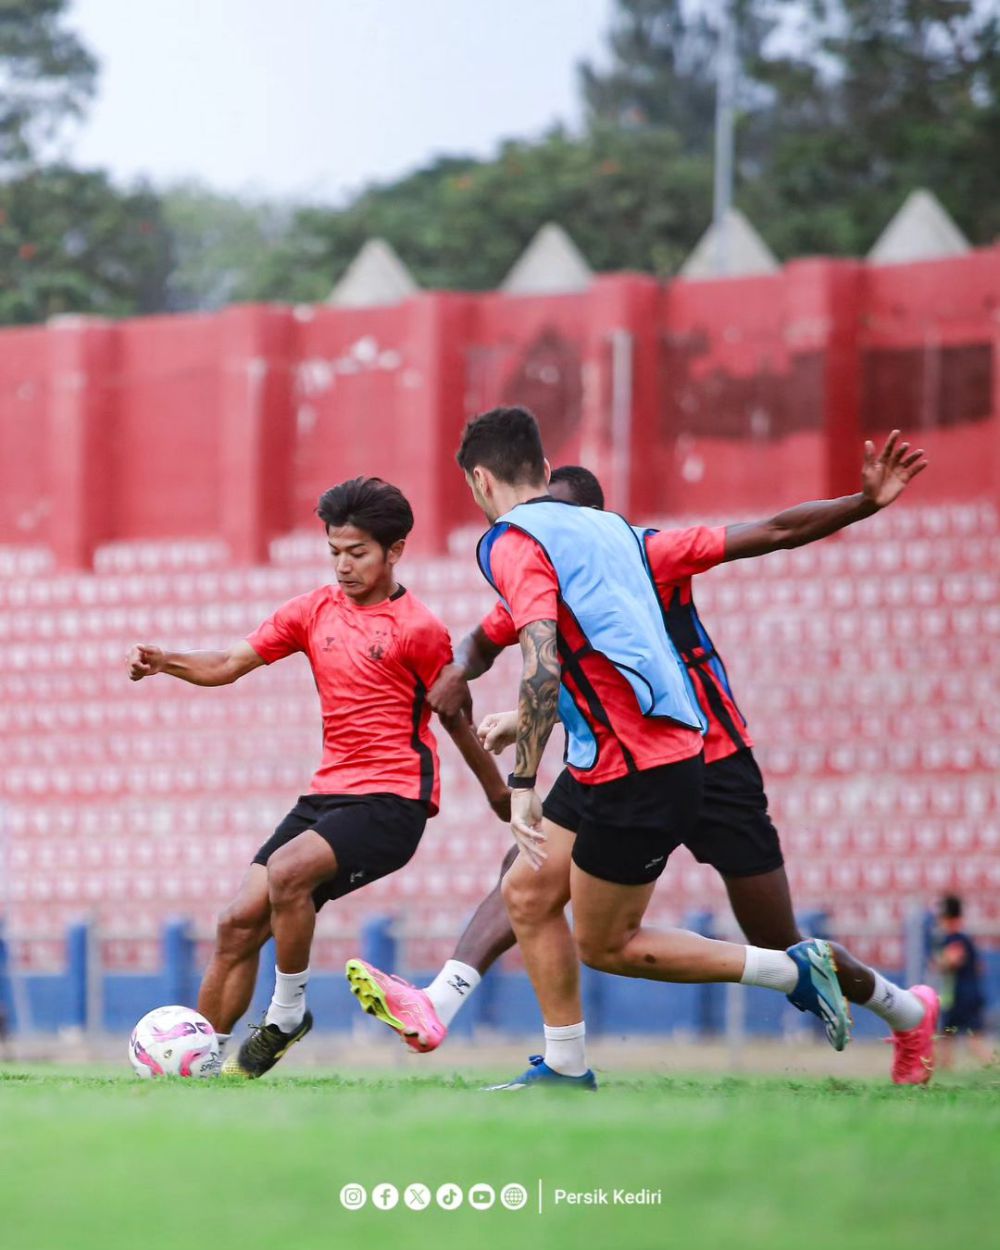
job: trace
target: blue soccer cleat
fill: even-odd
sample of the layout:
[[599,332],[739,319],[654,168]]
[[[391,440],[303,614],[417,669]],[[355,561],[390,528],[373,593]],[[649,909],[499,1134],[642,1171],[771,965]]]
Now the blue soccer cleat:
[[808,1011],[820,1018],[829,1041],[835,1050],[842,1051],[850,1039],[851,1019],[849,1005],[839,985],[833,953],[828,941],[813,938],[801,942],[789,948],[786,953],[799,965],[799,979],[795,990],[786,997],[800,1011]]
[[575,1088],[596,1091],[597,1087],[596,1077],[591,1069],[579,1076],[570,1076],[556,1072],[547,1065],[541,1055],[529,1056],[529,1061],[532,1066],[522,1074],[507,1083],[486,1087],[485,1091],[517,1090],[542,1086],[550,1088]]

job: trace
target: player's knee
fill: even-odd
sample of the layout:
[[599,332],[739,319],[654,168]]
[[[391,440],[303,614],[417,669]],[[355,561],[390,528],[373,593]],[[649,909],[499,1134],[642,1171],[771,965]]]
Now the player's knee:
[[502,895],[512,924],[537,922],[560,910],[562,906],[562,900],[555,897],[553,892],[546,882],[533,875],[507,873],[501,883]]
[[281,848],[272,855],[267,865],[268,877],[268,892],[272,906],[278,905],[298,897],[304,893],[311,893],[311,885],[304,876],[294,854],[286,853],[286,848]]
[[614,970],[621,962],[621,955],[631,936],[631,932],[612,933],[606,932],[589,932],[578,924],[573,934],[578,956],[581,963],[596,970]]
[[218,918],[216,933],[216,948],[219,954],[236,959],[242,958],[259,950],[266,938],[266,925],[259,916],[249,914],[236,907],[229,907]]

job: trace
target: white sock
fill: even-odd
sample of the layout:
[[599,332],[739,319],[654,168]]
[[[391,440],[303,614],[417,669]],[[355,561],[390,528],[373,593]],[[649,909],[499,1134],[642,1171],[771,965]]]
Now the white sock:
[[449,959],[425,991],[430,999],[441,1022],[448,1028],[464,1004],[471,996],[481,981],[481,974],[474,968],[460,961]]
[[224,1058],[226,1047],[231,1038],[232,1035],[228,1033],[218,1033],[217,1031],[216,1036],[219,1046],[219,1052],[220,1058]]
[[544,1026],[544,1034],[546,1043],[544,1061],[548,1067],[561,1074],[569,1076],[581,1076],[588,1070],[585,1054],[585,1022],[566,1026]]
[[798,965],[786,952],[747,946],[745,967],[740,980],[741,984],[768,988],[788,994],[794,990],[798,982]]
[[872,970],[875,982],[875,989],[871,998],[863,1005],[887,1023],[896,1032],[908,1031],[918,1026],[923,1020],[926,1010],[925,1004],[910,991],[897,986],[883,978],[878,972]]
[[288,1033],[301,1023],[305,1013],[305,992],[309,977],[309,968],[299,973],[284,973],[276,968],[276,983],[273,997],[265,1017],[265,1024],[274,1024],[283,1032]]

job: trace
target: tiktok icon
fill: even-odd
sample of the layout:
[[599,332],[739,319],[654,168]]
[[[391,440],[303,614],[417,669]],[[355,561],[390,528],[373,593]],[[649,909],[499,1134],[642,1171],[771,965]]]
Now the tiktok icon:
[[445,1183],[438,1187],[436,1194],[437,1205],[444,1210],[455,1210],[462,1206],[464,1196],[461,1187],[452,1183]]

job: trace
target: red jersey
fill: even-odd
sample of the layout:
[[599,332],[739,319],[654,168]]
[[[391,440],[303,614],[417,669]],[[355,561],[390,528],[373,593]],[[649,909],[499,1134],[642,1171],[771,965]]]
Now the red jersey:
[[[587,771],[568,766],[572,775],[586,784],[603,784],[636,771],[643,771],[696,756],[703,750],[702,734],[666,720],[644,717],[630,684],[609,659],[595,652],[579,657],[579,675],[586,688],[564,671],[562,680],[579,708],[587,710],[587,721],[596,738],[598,750],[596,764]],[[524,532],[510,528],[497,539],[491,551],[491,570],[497,587],[510,609],[513,625],[518,633],[528,624],[543,620],[556,620],[560,643],[575,653],[587,642],[574,618],[562,602],[557,575],[541,546]]]
[[753,745],[743,717],[733,698],[725,668],[699,618],[693,602],[692,577],[717,565],[725,560],[725,527],[693,527],[688,529],[652,532],[646,538],[647,556],[663,609],[668,634],[688,669],[700,705],[708,721],[704,744],[706,764],[725,758],[744,748]]
[[338,587],[327,585],[285,603],[246,640],[266,664],[300,651],[309,658],[319,694],[323,721],[323,759],[309,786],[312,794],[356,794],[389,793],[427,803],[431,816],[438,811],[440,793],[440,770],[426,693],[453,654],[447,628],[414,596],[401,587],[391,598],[371,606],[356,606]]
[[[746,722],[735,703],[721,662],[700,624],[693,602],[692,577],[722,562],[725,555],[725,528],[694,527],[690,529],[650,533],[646,541],[647,552],[670,636],[691,674],[696,696],[709,724],[703,743],[706,763],[722,759],[753,743],[746,729]],[[518,630],[503,603],[498,602],[480,624],[484,633],[497,646],[506,647],[518,643]]]

